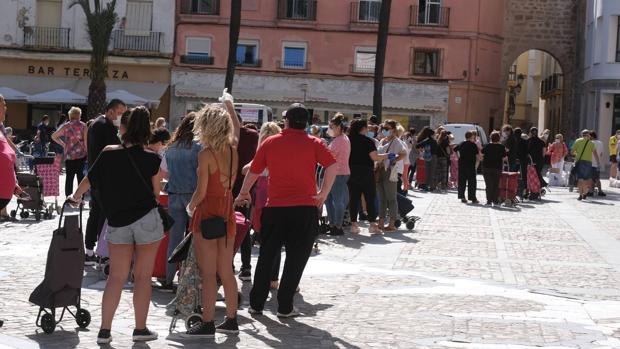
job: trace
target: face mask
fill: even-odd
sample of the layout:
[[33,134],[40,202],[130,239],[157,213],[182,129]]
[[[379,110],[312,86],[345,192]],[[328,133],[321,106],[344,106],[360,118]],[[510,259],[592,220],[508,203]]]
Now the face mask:
[[44,122],[43,124],[44,126],[48,126],[49,124],[49,122]]
[[555,139],[555,143],[560,143],[560,139]]
[[542,138],[546,140],[547,138],[548,140],[549,135],[548,134],[544,134]]
[[119,118],[118,118],[114,120],[113,121],[114,126],[119,127],[120,127],[121,123],[121,119]]
[[372,131],[368,131],[367,133],[367,137],[372,138],[376,137],[375,136],[375,133]]
[[510,137],[509,136],[509,133],[507,132],[503,132],[502,135],[506,138]]
[[329,130],[328,128],[327,135],[332,138],[335,137],[335,133],[333,129],[330,128]]
[[382,130],[382,135],[385,137],[389,137],[390,135],[390,131],[385,129]]

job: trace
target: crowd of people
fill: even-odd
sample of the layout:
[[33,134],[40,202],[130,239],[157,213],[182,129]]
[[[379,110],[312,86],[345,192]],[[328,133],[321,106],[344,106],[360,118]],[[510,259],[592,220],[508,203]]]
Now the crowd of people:
[[[270,289],[277,289],[277,316],[285,318],[301,315],[293,300],[319,231],[319,222],[325,207],[327,233],[334,236],[360,233],[360,221],[367,221],[370,234],[382,234],[396,231],[399,218],[399,198],[416,186],[420,191],[444,193],[455,188],[460,202],[477,204],[477,172],[481,170],[486,189],[486,205],[500,205],[500,178],[504,172],[520,172],[519,194],[535,198],[536,193],[527,193],[527,165],[533,166],[541,186],[546,186],[544,171],[547,166],[550,174],[563,173],[567,158],[575,161],[573,176],[578,183],[580,201],[595,193],[604,196],[600,183],[603,148],[594,131],[584,130],[581,138],[567,145],[563,136],[532,128],[526,131],[506,125],[490,133],[489,144],[483,144],[475,129],[465,132],[463,141],[457,144],[454,135],[444,127],[405,130],[397,121],[356,118],[349,120],[339,112],[330,119],[326,132],[321,126],[307,124],[311,117],[304,105],[295,102],[283,114],[284,122],[266,122],[258,129],[253,125],[245,125],[235,110],[233,96],[224,90],[219,104],[210,104],[185,116],[171,136],[163,118],[151,123],[151,115],[145,107],[128,108],[121,100],[110,101],[104,114],[86,123],[82,122],[81,109],[70,108],[67,120],[50,133],[45,118],[37,129],[38,143],[46,137],[60,147],[66,170],[65,194],[70,202],[77,204],[89,193],[89,214],[85,236],[85,265],[96,264],[95,247],[106,225],[110,270],[102,301],[102,319],[97,341],[100,345],[110,343],[112,324],[129,271],[133,274],[135,323],[133,341],[153,341],[158,335],[146,326],[152,289],[151,278],[159,245],[164,236],[164,220],[158,203],[161,190],[168,194],[167,211],[174,221],[169,232],[168,257],[189,233],[192,238],[192,268],[185,266],[201,280],[202,320],[186,331],[185,338],[213,337],[216,332],[237,334],[238,288],[233,264],[237,231],[235,211],[241,211],[251,222],[254,236],[247,235],[240,247],[242,265],[238,276],[243,281],[253,281],[248,312],[254,316],[262,315]],[[13,196],[22,193],[15,176],[16,148],[3,125],[6,103],[0,95],[0,176],[10,179],[0,184],[0,209],[5,208]],[[175,290],[178,263],[168,263],[161,289]],[[215,306],[219,285],[223,286],[226,304],[226,317],[216,325]],[[613,176],[617,172],[620,135],[620,130],[609,140]],[[252,280],[251,252],[254,240],[260,240],[260,252]],[[286,248],[283,271],[280,276],[281,248]]]

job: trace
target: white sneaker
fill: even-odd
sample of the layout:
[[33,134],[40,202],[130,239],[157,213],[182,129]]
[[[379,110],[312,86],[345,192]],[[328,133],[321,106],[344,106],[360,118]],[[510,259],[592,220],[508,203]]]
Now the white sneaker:
[[290,318],[300,316],[301,314],[297,308],[293,307],[292,311],[286,314],[284,314],[279,312],[277,313],[277,317],[286,318]]

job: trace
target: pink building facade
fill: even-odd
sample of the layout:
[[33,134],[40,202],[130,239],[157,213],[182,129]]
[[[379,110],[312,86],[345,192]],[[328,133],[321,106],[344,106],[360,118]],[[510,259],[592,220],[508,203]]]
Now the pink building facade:
[[[371,114],[377,24],[381,0],[244,0],[234,92],[240,102],[264,104],[272,108],[277,116],[291,101],[303,101],[313,112],[315,117],[323,121],[338,111],[354,116],[367,116]],[[447,122],[475,122],[484,126],[500,124],[502,107],[500,70],[504,0],[393,0],[385,73],[384,96],[384,118],[395,118],[406,126],[436,125]],[[228,23],[230,15],[230,0],[177,0],[177,26],[172,81],[171,121],[198,107],[201,102],[215,100],[223,88],[228,48]]]

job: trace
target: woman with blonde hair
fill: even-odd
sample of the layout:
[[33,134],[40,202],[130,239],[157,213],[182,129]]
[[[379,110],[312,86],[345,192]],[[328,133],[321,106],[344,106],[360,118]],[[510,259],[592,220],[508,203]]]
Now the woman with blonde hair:
[[51,136],[52,140],[63,148],[65,156],[66,177],[65,184],[65,195],[68,197],[73,191],[73,178],[77,176],[78,185],[84,177],[84,165],[86,161],[87,153],[86,143],[87,135],[87,128],[85,123],[80,120],[82,112],[80,108],[76,107],[72,107],[68,112],[69,122],[65,123],[56,131]]
[[[203,322],[197,324],[186,332],[185,336],[191,338],[214,337],[216,331],[231,334],[238,334],[237,311],[237,285],[232,268],[233,248],[236,231],[236,224],[233,203],[232,186],[235,181],[238,161],[237,148],[241,126],[233,105],[233,98],[225,89],[221,98],[223,105],[206,105],[196,116],[193,131],[203,147],[198,156],[197,187],[187,207],[187,212],[191,216],[190,231],[194,234],[193,243],[202,281]],[[226,320],[215,328],[214,324],[215,304],[217,299],[218,275],[223,285],[226,302]]]

